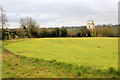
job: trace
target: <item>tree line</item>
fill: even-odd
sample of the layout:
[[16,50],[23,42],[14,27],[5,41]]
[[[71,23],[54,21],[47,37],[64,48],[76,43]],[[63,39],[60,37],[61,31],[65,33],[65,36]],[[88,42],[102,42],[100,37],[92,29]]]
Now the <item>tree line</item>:
[[52,37],[116,37],[120,36],[119,29],[119,28],[117,25],[116,27],[108,26],[96,27],[94,31],[92,31],[92,32],[85,27],[86,26],[73,28],[68,27],[70,28],[66,27],[56,28],[40,28],[38,24],[37,24],[35,20],[34,20],[30,17],[25,17],[27,18],[20,19],[20,23],[21,27],[12,32],[12,31],[9,30],[11,29],[4,29],[3,27],[3,32],[2,30],[3,34],[2,39],[7,39],[16,38],[17,35],[19,39],[20,38],[37,38]]

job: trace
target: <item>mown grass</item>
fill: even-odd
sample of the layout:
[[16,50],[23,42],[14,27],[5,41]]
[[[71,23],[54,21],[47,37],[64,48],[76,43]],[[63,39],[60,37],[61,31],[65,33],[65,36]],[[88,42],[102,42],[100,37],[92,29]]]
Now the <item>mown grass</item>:
[[[10,40],[6,42],[3,43],[8,45],[5,46],[5,48],[14,53],[17,55],[26,56],[21,58],[23,58],[21,62],[19,62],[19,66],[23,64],[31,66],[31,67],[38,66],[42,68],[43,72],[38,72],[44,74],[44,70],[45,70],[42,66],[47,66],[47,68],[46,70],[50,71],[51,76],[45,76],[48,77],[67,77],[94,78],[109,78],[118,77],[118,48],[117,44],[118,44],[117,38],[46,38],[42,39],[26,39]],[[17,73],[22,75],[13,76],[13,73],[17,71],[15,68],[11,74],[11,68],[9,68],[5,65],[11,64],[12,66],[14,62],[17,57],[12,55],[11,58],[7,58],[6,62],[4,62],[5,67],[3,67],[7,70],[4,70],[4,77],[25,77],[20,73],[28,74],[33,73],[28,69],[29,70],[24,72],[25,69],[26,71],[26,67],[14,66],[16,68],[22,68],[20,69],[24,71],[20,71]],[[35,73],[34,73],[30,75],[34,77],[46,77],[44,76],[40,74],[38,76],[34,76]],[[38,69],[33,71],[42,71]],[[7,63],[7,61],[13,62],[11,63]],[[10,56],[8,54],[4,56]],[[9,74],[6,73],[9,72]],[[12,76],[7,76],[10,75]],[[29,76],[24,76],[27,77]]]
[[56,60],[60,62],[63,62],[73,64],[82,65],[87,67],[88,66],[95,68],[102,69],[108,69],[110,67],[114,67],[112,68],[118,69],[118,39],[116,38],[46,38],[42,39],[37,39],[23,40],[25,41],[19,40],[13,43],[9,44],[6,46],[4,47],[15,54],[24,56],[29,57],[37,58],[47,60]]

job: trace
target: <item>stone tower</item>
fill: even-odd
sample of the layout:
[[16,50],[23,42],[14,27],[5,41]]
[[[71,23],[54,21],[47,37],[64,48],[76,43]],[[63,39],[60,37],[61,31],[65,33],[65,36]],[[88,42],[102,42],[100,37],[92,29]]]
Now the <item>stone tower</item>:
[[88,21],[87,24],[87,29],[91,30],[92,32],[95,28],[95,25],[93,21]]

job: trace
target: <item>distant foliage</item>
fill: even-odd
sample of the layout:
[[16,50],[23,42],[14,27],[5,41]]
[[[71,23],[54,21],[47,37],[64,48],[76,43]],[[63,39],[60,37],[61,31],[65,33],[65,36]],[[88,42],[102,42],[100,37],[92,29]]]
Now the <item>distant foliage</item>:
[[67,29],[65,28],[61,28],[61,37],[67,37]]
[[15,38],[15,34],[13,33],[9,34],[12,36],[10,37],[14,39]]
[[19,28],[19,30],[18,28],[16,32],[19,38],[24,38],[26,34],[27,34],[25,29]]
[[11,32],[11,29],[4,29],[3,27],[2,32],[2,39],[8,39],[15,38],[17,36],[20,38],[26,38],[24,37],[33,38],[37,38],[52,37],[119,37],[120,35],[120,25],[97,25],[92,31],[86,28],[86,26],[74,27],[70,27],[54,28],[40,28],[36,21],[34,20],[30,17],[28,17],[21,19],[20,22],[21,27],[20,28],[15,30],[15,32]]
[[29,38],[36,37],[37,37],[37,33],[38,35],[37,30],[39,27],[40,26],[36,23],[35,19],[34,21],[31,17],[27,17],[20,20],[21,27],[22,29],[26,29],[27,30],[27,34]]
[[119,37],[120,35],[120,28],[118,26],[114,27],[108,26],[104,26],[100,27],[96,27],[93,31],[88,30],[86,27],[68,28],[63,27],[61,28],[43,28],[33,27],[29,29],[27,27],[23,27],[15,30],[17,31],[13,33],[14,32],[11,32],[7,29],[2,29],[2,39],[8,39],[15,38],[16,36],[16,34],[19,38],[23,38],[27,37],[32,38],[37,38],[52,37]]
[[112,37],[117,36],[118,32],[117,30],[112,27],[99,27],[97,28],[96,29],[96,36],[99,37]]
[[54,31],[56,37],[60,37],[60,29],[59,28],[55,28]]

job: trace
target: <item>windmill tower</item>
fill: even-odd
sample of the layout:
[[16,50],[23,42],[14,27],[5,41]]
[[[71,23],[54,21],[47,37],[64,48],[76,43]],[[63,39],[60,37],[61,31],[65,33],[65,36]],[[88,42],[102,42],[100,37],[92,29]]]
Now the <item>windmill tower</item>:
[[91,32],[92,31],[96,28],[95,27],[94,21],[88,21],[87,24],[87,30],[88,28]]
[[92,36],[96,36],[95,26],[94,21],[88,21],[87,24],[87,28],[90,32],[91,37]]

